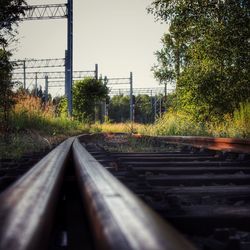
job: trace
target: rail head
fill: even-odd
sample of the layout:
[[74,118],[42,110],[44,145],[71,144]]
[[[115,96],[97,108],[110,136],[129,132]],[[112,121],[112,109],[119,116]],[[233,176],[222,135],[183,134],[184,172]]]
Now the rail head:
[[0,195],[0,250],[23,250],[44,249],[44,243],[46,246],[46,238],[49,237],[49,225],[56,205],[56,201],[61,185],[66,163],[74,138],[71,138],[62,143],[48,154],[21,178]]
[[196,249],[190,243],[171,226],[160,218],[159,216],[139,199],[114,177],[98,162],[87,151],[81,144],[77,138],[73,144],[73,157],[75,164],[78,181],[84,201],[88,206],[88,211],[90,215],[93,228],[97,238],[96,240],[98,249],[113,249],[113,250],[145,249],[158,250],[156,249],[179,250],[187,250]]

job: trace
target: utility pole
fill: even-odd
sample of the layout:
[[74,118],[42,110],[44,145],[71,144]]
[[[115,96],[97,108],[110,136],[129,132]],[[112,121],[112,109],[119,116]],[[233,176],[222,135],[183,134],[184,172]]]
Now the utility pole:
[[45,79],[45,103],[49,102],[48,101],[48,77],[46,74]]
[[95,64],[95,79],[98,80],[98,64]]
[[161,118],[162,114],[162,110],[161,112],[162,108],[162,97],[159,97],[159,115]]
[[[105,100],[104,105],[104,117],[108,117],[108,111],[107,104],[107,100]],[[107,76],[105,76],[104,79],[104,85],[107,86],[108,82]]]
[[26,88],[26,63],[24,59],[23,64],[23,87],[25,91]]
[[154,106],[154,123],[156,121],[157,117],[157,96],[155,93]]
[[66,70],[66,76],[67,74],[66,80],[67,82],[66,83],[67,87],[66,87],[68,103],[68,114],[71,118],[72,114],[72,90],[73,70],[73,0],[68,0],[67,5],[67,51]]
[[167,107],[167,82],[163,83],[165,84],[164,93],[164,101],[165,111],[166,113]]
[[35,96],[38,96],[38,92],[37,85],[38,82],[36,81],[38,80],[37,77],[37,71],[35,74]]
[[67,98],[68,94],[68,81],[69,83],[67,69],[68,69],[68,65],[67,61],[68,63],[67,56],[68,58],[67,54],[68,56],[67,50],[65,50],[65,95]]
[[132,122],[134,121],[133,102],[133,75],[131,71],[130,74],[130,121]]

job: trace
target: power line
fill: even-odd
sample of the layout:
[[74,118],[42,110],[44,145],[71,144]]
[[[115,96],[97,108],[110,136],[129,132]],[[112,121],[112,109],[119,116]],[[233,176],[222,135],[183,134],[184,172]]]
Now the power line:
[[25,66],[26,70],[28,68],[39,68],[56,67],[64,67],[65,65],[65,58],[54,58],[52,59],[30,59],[16,60],[12,61],[14,68],[14,70],[21,69]]
[[[46,75],[50,79],[60,79],[64,80],[65,78],[65,71],[49,71],[47,72],[26,72],[26,76],[25,78],[26,80],[31,79],[44,79]],[[73,71],[73,79],[81,79],[87,77],[94,77],[95,75],[95,71],[88,70],[90,71]],[[13,73],[12,76],[12,80],[18,80],[23,79],[23,75],[25,75],[21,72],[17,72],[19,73]]]

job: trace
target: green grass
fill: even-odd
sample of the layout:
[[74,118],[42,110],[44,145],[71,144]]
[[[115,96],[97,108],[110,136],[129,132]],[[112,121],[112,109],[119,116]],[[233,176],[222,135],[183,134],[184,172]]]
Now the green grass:
[[89,125],[84,124],[74,120],[63,117],[54,117],[53,104],[41,105],[40,99],[32,96],[24,95],[19,98],[13,110],[10,115],[9,128],[7,133],[0,132],[0,158],[17,158],[28,152],[40,151],[49,148],[54,144],[58,143],[70,136],[76,135],[81,133],[85,133],[89,131]]
[[28,152],[35,152],[44,150],[52,147],[52,145],[57,144],[65,139],[70,136],[88,132],[89,131],[87,126],[76,121],[72,121],[68,119],[64,118],[58,118],[48,119],[41,117],[26,117],[20,115],[12,117],[12,130],[7,134],[0,134],[0,158],[18,158],[24,154]]
[[218,121],[218,119],[212,122],[199,122],[194,121],[191,117],[186,114],[182,112],[176,112],[170,111],[165,114],[160,118],[153,124],[145,125],[141,124],[121,123],[116,124],[114,123],[94,124],[91,128],[92,132],[101,132],[114,133],[118,132],[131,133],[139,133],[139,134],[156,136],[160,135],[171,136],[205,136],[218,137],[241,138],[250,138],[250,103],[240,104],[240,108],[235,111],[233,115],[226,115]]
[[13,115],[11,120],[11,124],[12,128],[16,131],[20,131],[30,129],[38,131],[40,131],[45,134],[51,135],[64,134],[70,135],[88,131],[89,127],[88,125],[79,122],[75,120],[67,119],[69,118],[54,117],[50,117],[50,118],[37,115],[37,114],[33,115],[29,115],[26,113],[18,113],[14,115]]
[[[0,158],[19,157],[26,152],[35,151],[39,151],[50,147],[68,137],[78,134],[91,132],[92,133],[102,132],[107,133],[118,133],[139,134],[156,136],[161,135],[167,135],[171,136],[175,135],[186,136],[210,136],[219,137],[246,138],[250,138],[250,103],[241,104],[239,109],[235,110],[234,115],[225,115],[221,120],[208,123],[198,123],[193,120],[187,115],[181,112],[176,112],[170,111],[157,120],[154,124],[146,125],[134,123],[117,123],[119,124],[106,123],[102,124],[98,123],[90,125],[81,123],[77,120],[69,119],[65,117],[54,117],[53,106],[51,105],[41,108],[41,103],[37,98],[31,97],[25,97],[17,104],[11,115],[10,124],[11,125],[8,134],[0,134]],[[128,145],[133,145],[132,152],[137,146],[137,142],[132,139]],[[121,151],[127,145],[121,144]],[[145,148],[148,146],[146,142]],[[145,143],[141,141],[142,145]],[[131,150],[127,148],[126,151]]]

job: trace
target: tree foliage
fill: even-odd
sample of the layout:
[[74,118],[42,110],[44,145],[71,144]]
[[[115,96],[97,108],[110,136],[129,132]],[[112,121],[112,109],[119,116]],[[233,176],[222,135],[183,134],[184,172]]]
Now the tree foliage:
[[134,113],[135,121],[139,123],[148,123],[153,121],[153,114],[152,99],[149,95],[143,94],[142,94],[135,97],[135,102]]
[[84,80],[80,80],[75,82],[72,89],[73,93],[73,116],[80,120],[90,121],[94,121],[95,115],[95,108],[98,103],[99,102],[106,99],[108,96],[108,90],[107,86],[102,83],[102,81],[97,80],[93,78],[85,78]]
[[250,64],[249,55],[250,43],[249,39],[250,35],[249,0],[186,0],[182,1],[168,0],[154,0],[149,10],[156,18],[164,21],[170,25],[169,34],[164,35],[163,41],[163,49],[157,52],[158,65],[154,68],[155,76],[161,80],[169,80],[169,75],[165,73],[171,71],[171,76],[177,84],[177,95],[179,107],[192,115],[198,120],[207,120],[213,117],[221,117],[226,113],[232,113],[239,105],[250,97]]
[[15,29],[17,25],[17,21],[21,20],[20,19],[20,15],[23,14],[26,8],[26,1],[22,0],[1,0],[0,9],[0,45],[4,47],[8,45],[8,38],[14,36],[16,30]]
[[9,60],[10,55],[11,54],[2,49],[0,49],[0,116],[1,130],[5,130],[8,128],[9,114],[10,109],[14,103],[13,98],[13,94],[12,90],[13,84],[11,81],[11,74],[12,66]]
[[130,101],[129,96],[120,94],[122,95],[117,95],[113,96],[109,102],[108,109],[109,120],[110,119],[116,122],[124,122],[129,120],[130,118]]
[[10,61],[11,53],[7,49],[9,41],[13,38],[16,33],[15,27],[17,26],[17,22],[20,18],[20,15],[24,13],[26,3],[22,0],[1,0],[0,9],[0,117],[1,129],[8,130],[9,117],[9,113],[14,102],[12,89],[13,87],[13,83],[11,80],[11,73],[13,66]]
[[[134,97],[134,121],[138,123],[152,123],[156,117],[161,115],[159,114],[162,113],[171,106],[175,106],[174,105],[175,96],[172,94],[168,94],[166,99],[160,94],[153,97],[146,94],[140,94]],[[109,118],[114,122],[124,122],[130,120],[130,97],[126,95],[116,95],[112,97],[110,101],[108,106],[108,110]]]

